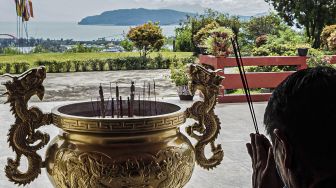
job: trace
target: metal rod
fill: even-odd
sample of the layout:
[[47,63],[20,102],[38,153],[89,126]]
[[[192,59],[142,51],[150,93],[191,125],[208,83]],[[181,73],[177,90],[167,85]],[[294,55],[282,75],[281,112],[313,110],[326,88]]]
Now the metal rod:
[[154,86],[154,91],[155,105],[155,114],[157,115],[158,114],[157,111],[157,104],[156,91],[156,84],[154,79],[153,78]]
[[123,107],[122,102],[123,104],[122,100],[122,96],[120,96],[119,105],[120,103],[120,116],[119,117],[123,118]]

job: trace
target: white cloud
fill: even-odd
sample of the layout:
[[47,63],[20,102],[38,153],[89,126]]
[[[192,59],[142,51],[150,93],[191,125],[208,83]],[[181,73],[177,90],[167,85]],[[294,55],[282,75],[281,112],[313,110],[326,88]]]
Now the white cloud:
[[[253,15],[259,13],[265,12],[269,10],[269,5],[262,0],[55,0],[33,0],[34,7],[36,16],[35,21],[60,21],[58,22],[70,21],[75,22],[86,16],[99,14],[105,11],[123,8],[166,8],[175,8],[181,10],[191,11],[193,10],[198,11],[203,8],[211,8],[223,12],[236,15]],[[0,0],[0,21],[14,22],[16,21],[15,10],[15,6],[13,0]]]

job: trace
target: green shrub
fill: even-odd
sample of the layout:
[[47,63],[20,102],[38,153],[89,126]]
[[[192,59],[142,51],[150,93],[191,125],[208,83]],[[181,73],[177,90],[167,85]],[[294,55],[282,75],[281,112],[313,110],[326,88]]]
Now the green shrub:
[[92,60],[88,60],[89,65],[90,64],[92,72],[93,71],[98,71],[98,61],[94,59]]
[[183,86],[188,84],[189,80],[189,79],[186,73],[186,64],[180,61],[179,61],[171,64],[170,69],[170,73],[171,73],[170,77],[173,83],[177,86]]
[[75,72],[79,72],[80,70],[81,62],[79,61],[74,60],[76,61],[72,61],[74,66]]
[[323,30],[321,34],[321,41],[323,46],[327,47],[327,49],[329,49],[328,40],[328,39],[331,35],[333,33],[336,31],[336,24],[334,25],[326,26]]
[[266,35],[262,35],[256,38],[256,47],[261,47],[261,46],[266,44],[268,39],[268,36]]
[[255,56],[268,56],[272,53],[271,52],[267,47],[261,46],[260,47],[254,48],[252,50],[252,55]]
[[309,67],[324,66],[330,66],[330,57],[326,56],[323,52],[316,49],[311,48],[309,51],[309,55],[310,57],[307,61]]
[[203,41],[203,46],[206,47],[208,53],[217,56],[225,56],[227,57],[230,53],[231,55],[232,49],[231,45],[231,40],[234,36],[232,29],[224,27],[220,27],[210,31],[210,36]]
[[65,72],[70,72],[72,67],[73,62],[71,61],[66,61],[64,64],[63,70],[67,71]]
[[81,64],[83,73],[84,72],[89,71],[89,67],[90,63],[89,61],[85,61],[81,62]]
[[330,50],[335,50],[336,52],[336,28],[335,30],[330,36],[328,39],[328,46]]
[[112,59],[107,59],[106,61],[108,66],[108,70],[110,71],[114,70],[114,60]]
[[55,72],[58,73],[60,73],[64,71],[63,68],[63,66],[64,62],[60,62],[54,61],[53,63],[55,68]]
[[194,37],[194,43],[199,47],[203,45],[203,41],[205,41],[211,34],[211,32],[210,31],[219,27],[220,25],[215,21],[212,22],[208,24],[197,32],[197,33]]
[[9,55],[16,55],[22,53],[16,48],[8,47],[4,47],[6,48],[3,48],[3,53]]
[[10,63],[6,63],[5,68],[5,73],[11,73],[11,64]]
[[0,63],[0,75],[4,74],[6,72],[2,69],[4,68],[6,64],[4,63]]
[[99,71],[104,71],[106,63],[106,60],[97,60],[98,62]]
[[24,72],[28,70],[29,70],[30,66],[30,64],[28,63],[22,63],[22,72]]
[[12,64],[14,68],[14,73],[16,74],[20,74],[21,72],[21,63],[14,63]]

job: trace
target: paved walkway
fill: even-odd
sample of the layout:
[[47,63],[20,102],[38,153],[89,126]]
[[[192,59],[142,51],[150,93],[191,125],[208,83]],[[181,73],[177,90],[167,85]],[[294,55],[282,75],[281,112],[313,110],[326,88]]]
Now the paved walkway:
[[[124,71],[115,71],[93,72],[65,73],[48,73],[44,83],[46,94],[45,92],[44,102],[80,100],[85,100],[99,96],[98,92],[100,83],[101,83],[106,94],[109,95],[110,82],[112,82],[113,88],[112,92],[115,92],[115,83],[118,82],[121,95],[126,96],[130,94],[131,81],[135,81],[135,84],[137,93],[142,92],[144,82],[151,82],[151,86],[153,90],[153,79],[156,83],[156,92],[158,98],[172,97],[176,96],[176,90],[169,77],[170,73],[169,70],[160,69],[162,70],[146,70]],[[9,79],[4,77],[0,77],[0,84]],[[0,85],[0,94],[5,92],[5,87]],[[5,97],[0,95],[0,103],[5,101]],[[33,98],[32,101],[38,101],[38,98]]]

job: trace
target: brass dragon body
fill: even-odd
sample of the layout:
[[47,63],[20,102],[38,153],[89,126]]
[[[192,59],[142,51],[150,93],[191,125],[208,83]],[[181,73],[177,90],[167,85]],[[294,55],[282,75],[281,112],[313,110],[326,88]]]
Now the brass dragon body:
[[[186,128],[186,132],[192,137],[198,141],[195,146],[196,156],[196,162],[202,167],[209,170],[219,165],[223,159],[224,155],[221,145],[216,145],[215,142],[219,134],[221,128],[219,119],[215,113],[214,114],[214,109],[217,102],[217,98],[222,81],[224,78],[216,74],[217,71],[209,71],[200,65],[192,64],[189,68],[189,75],[190,77],[189,88],[192,93],[195,93],[198,89],[203,95],[205,101],[199,101],[195,102],[192,106],[186,110],[186,114],[187,118],[191,118],[197,121],[197,122],[190,126]],[[213,155],[208,159],[205,155],[205,147],[210,144]]]
[[[10,103],[11,111],[16,119],[15,123],[11,127],[8,134],[8,139],[9,145],[16,154],[16,158],[14,159],[9,158],[5,170],[6,175],[9,179],[11,181],[20,185],[25,185],[36,179],[41,172],[41,169],[44,165],[41,156],[37,155],[37,151],[44,147],[49,141],[49,135],[36,130],[42,126],[51,124],[51,114],[43,114],[39,108],[35,107],[28,108],[28,102],[32,96],[36,95],[42,101],[44,94],[44,87],[42,84],[46,76],[46,71],[44,67],[40,67],[38,68],[29,70],[18,76],[14,76],[6,74],[5,76],[12,78],[12,81],[7,81],[4,85],[8,91],[3,95],[7,95],[7,99],[6,103]],[[20,165],[20,160],[23,155],[28,159],[28,169],[26,172],[22,172],[18,169]]]

